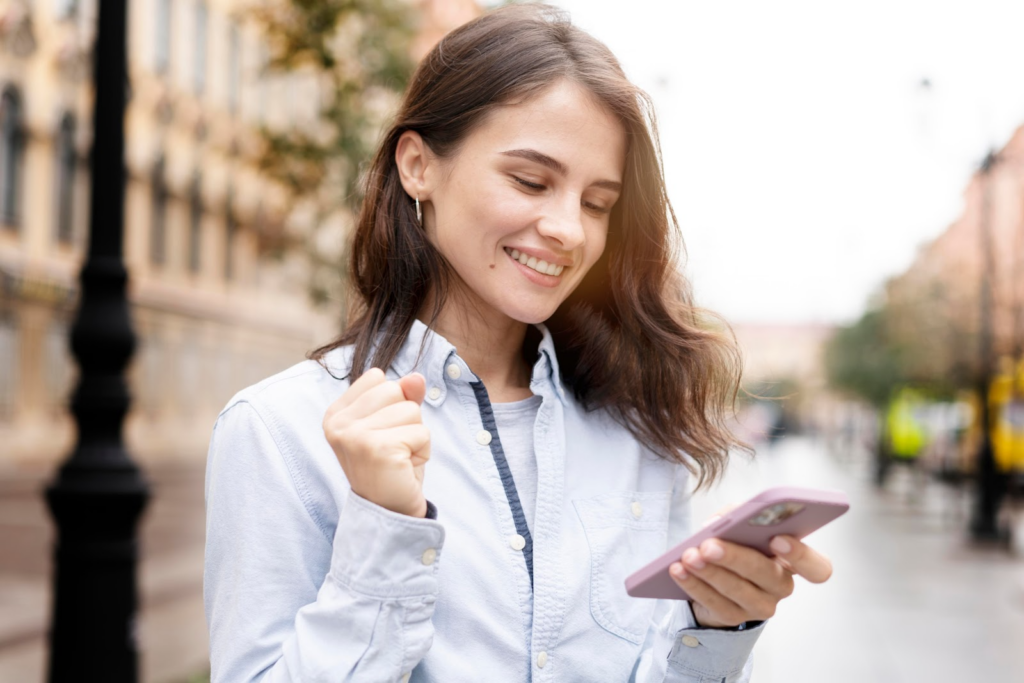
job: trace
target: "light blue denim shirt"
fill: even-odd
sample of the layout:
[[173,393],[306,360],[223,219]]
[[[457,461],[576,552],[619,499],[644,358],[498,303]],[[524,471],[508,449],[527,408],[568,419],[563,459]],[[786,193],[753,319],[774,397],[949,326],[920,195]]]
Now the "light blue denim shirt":
[[538,474],[533,528],[527,528],[484,386],[447,341],[417,320],[387,377],[394,379],[417,370],[427,378],[427,393],[421,416],[431,432],[431,458],[425,469],[424,494],[437,510],[437,519],[418,519],[390,512],[353,494],[321,427],[326,408],[347,389],[352,347],[339,348],[326,356],[327,369],[308,360],[238,393],[219,416],[211,439],[206,478],[207,538],[204,588],[214,682],[276,682],[403,681],[453,683],[465,681],[642,682],[732,683],[749,681],[752,649],[764,625],[742,631],[697,629],[688,602],[630,598],[624,590],[624,577],[690,534],[688,475],[685,468],[656,457],[603,411],[585,412],[560,381],[553,340],[544,326],[530,389],[543,398],[533,431]]

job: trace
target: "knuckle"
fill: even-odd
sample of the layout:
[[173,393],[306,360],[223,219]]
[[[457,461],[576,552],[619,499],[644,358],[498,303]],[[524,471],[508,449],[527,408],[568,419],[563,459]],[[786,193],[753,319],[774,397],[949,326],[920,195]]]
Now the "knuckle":
[[405,400],[402,405],[408,413],[410,421],[418,423],[422,421],[421,408],[419,404],[414,401],[409,400]]
[[403,402],[405,401],[405,397],[404,392],[398,382],[394,381],[389,381],[387,384],[387,397],[392,403]]

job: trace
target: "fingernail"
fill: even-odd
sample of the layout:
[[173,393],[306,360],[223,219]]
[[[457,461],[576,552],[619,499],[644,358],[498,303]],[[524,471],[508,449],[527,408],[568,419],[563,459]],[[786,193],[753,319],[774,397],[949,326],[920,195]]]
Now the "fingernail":
[[670,571],[675,578],[681,580],[685,580],[688,576],[683,567],[681,563],[673,563],[670,568]]
[[789,553],[792,549],[791,544],[781,537],[774,537],[770,543],[770,548],[777,553],[784,555]]
[[712,541],[708,541],[702,546],[701,551],[702,556],[710,561],[720,560],[724,555],[724,550],[721,545]]
[[691,548],[686,551],[683,556],[684,562],[695,569],[704,569],[705,564],[699,552],[695,549]]

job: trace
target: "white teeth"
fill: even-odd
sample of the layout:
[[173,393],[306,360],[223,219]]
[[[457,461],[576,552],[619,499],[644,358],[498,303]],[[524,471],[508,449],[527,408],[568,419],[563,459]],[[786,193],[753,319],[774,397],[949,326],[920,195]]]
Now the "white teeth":
[[557,276],[561,274],[565,267],[560,265],[550,264],[543,260],[539,260],[535,257],[533,257],[514,249],[506,250],[514,260],[543,274]]

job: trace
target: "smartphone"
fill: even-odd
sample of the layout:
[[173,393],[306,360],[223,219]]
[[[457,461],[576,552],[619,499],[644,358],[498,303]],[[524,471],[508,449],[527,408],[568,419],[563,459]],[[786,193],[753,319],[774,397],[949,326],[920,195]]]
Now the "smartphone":
[[699,546],[706,539],[715,538],[754,548],[770,557],[774,555],[768,544],[775,535],[784,534],[801,539],[845,513],[849,508],[847,496],[839,491],[792,487],[774,487],[766,490],[730,512],[627,577],[625,583],[627,594],[635,597],[689,600],[690,596],[676,584],[669,574],[669,565],[680,560],[682,553],[688,548]]

